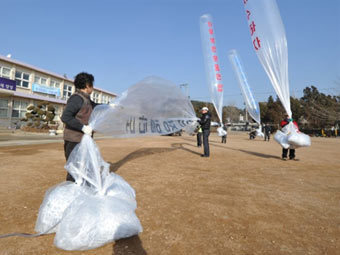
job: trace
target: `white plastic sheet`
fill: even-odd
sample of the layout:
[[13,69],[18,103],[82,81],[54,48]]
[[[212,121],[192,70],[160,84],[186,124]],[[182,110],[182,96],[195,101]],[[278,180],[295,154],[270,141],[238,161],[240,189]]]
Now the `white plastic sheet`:
[[263,138],[264,137],[264,133],[262,132],[262,128],[261,124],[257,130],[256,128],[256,136],[258,136]]
[[248,0],[243,1],[245,9],[248,26],[251,36],[252,45],[259,59],[271,82],[283,106],[290,118],[292,115],[290,103],[290,98],[288,74],[288,56],[287,43],[284,26],[282,22],[279,10],[275,0]]
[[301,147],[306,147],[311,146],[311,140],[309,136],[299,131],[297,127],[292,123],[294,122],[291,122],[285,126],[282,130],[282,131],[278,130],[274,136],[274,138],[282,147],[286,149],[290,148],[291,149],[295,149]]
[[218,127],[217,130],[218,136],[223,136],[227,135],[227,131],[225,131],[222,127]]
[[223,84],[221,72],[219,62],[216,45],[216,41],[215,32],[211,15],[205,14],[200,17],[200,26],[202,46],[204,60],[207,80],[207,82],[212,102],[216,110],[220,123],[222,123],[223,90]]
[[81,187],[72,182],[63,182],[49,189],[46,193],[43,201],[40,207],[38,216],[35,227],[35,231],[39,233],[52,233],[56,232],[56,227],[60,222],[66,209],[80,194],[84,193],[88,193],[91,191],[85,187]]
[[107,105],[100,105],[94,108],[90,118],[89,125],[97,132],[102,133],[116,137],[131,137],[142,136],[161,135],[173,133],[194,125],[195,125],[197,118],[190,100],[183,94],[178,86],[161,78],[152,76],[145,79],[132,86],[117,99],[114,107]]
[[[137,205],[134,190],[122,177],[110,172],[110,165],[103,159],[97,146],[92,138],[88,135],[84,135],[81,141],[73,150],[65,166],[66,170],[74,177],[75,183],[66,182],[58,185],[47,192],[40,208],[35,230],[41,233],[49,233],[56,232],[54,243],[58,247],[65,250],[85,250],[95,248],[115,240],[132,236],[142,232],[142,227],[135,213]],[[189,99],[183,95],[176,85],[157,77],[150,77],[138,83],[125,92],[116,102],[114,106],[105,105],[97,106],[91,114],[89,124],[95,131],[111,135],[115,137],[127,137],[161,135],[176,132],[182,129],[190,130],[197,126],[197,119]]]
[[[243,68],[242,62],[236,50],[230,50],[228,56],[236,76],[245,102],[246,108],[251,117],[260,125],[261,123],[260,113],[260,109],[258,104],[255,100],[253,96],[253,94],[250,88],[245,72]],[[262,134],[261,130],[260,131]]]

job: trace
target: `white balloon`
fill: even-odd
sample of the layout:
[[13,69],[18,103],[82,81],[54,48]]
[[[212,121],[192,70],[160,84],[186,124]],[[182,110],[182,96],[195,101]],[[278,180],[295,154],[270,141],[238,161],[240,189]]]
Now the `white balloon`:
[[217,52],[216,43],[215,31],[213,25],[212,17],[208,14],[200,16],[200,26],[202,46],[204,60],[207,80],[207,82],[212,102],[216,110],[220,123],[222,123],[222,118],[223,96],[223,85],[222,76],[220,72],[220,68],[218,56]]
[[126,91],[116,100],[114,105],[100,105],[95,107],[90,117],[89,124],[94,131],[116,137],[125,137],[148,136],[161,135],[173,133],[192,125],[197,119],[192,105],[190,101],[181,91],[179,87],[172,83],[161,78],[155,76],[146,78],[132,86]]
[[279,10],[275,0],[242,0],[244,4],[246,15],[248,21],[249,29],[251,35],[252,45],[260,61],[272,84],[283,106],[290,118],[292,115],[290,103],[290,98],[288,74],[288,54],[287,43],[284,26],[282,22]]
[[228,55],[239,84],[243,97],[245,102],[246,108],[251,117],[260,125],[261,123],[260,113],[260,109],[258,104],[255,100],[253,96],[253,94],[249,86],[247,77],[243,69],[243,66],[240,58],[236,50],[231,50]]

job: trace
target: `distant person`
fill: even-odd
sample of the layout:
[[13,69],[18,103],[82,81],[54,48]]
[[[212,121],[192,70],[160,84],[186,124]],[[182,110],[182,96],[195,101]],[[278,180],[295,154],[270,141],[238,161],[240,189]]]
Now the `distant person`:
[[226,133],[226,134],[222,136],[222,140],[221,143],[226,143],[227,138],[227,126],[225,123],[223,126],[223,129]]
[[204,154],[200,155],[203,157],[209,157],[210,155],[209,144],[209,140],[211,121],[211,113],[210,113],[208,108],[207,107],[203,107],[201,110],[202,114],[201,118],[199,122],[201,126],[202,130],[203,138]]
[[[286,149],[283,148],[282,151],[282,158],[283,160],[287,160],[287,158],[288,150],[289,150],[289,159],[291,160],[295,160],[295,149]],[[285,119],[281,121],[280,125],[282,129],[283,128],[291,122],[293,121],[294,126],[298,129],[298,124],[294,121],[291,119],[289,119],[289,117],[286,113],[285,115]]]
[[335,132],[335,128],[333,125],[331,128],[331,136],[336,136]]
[[197,136],[197,147],[201,147],[202,145],[202,130],[201,126],[198,127]]
[[264,130],[265,136],[264,141],[268,141],[269,143],[271,131],[271,127],[267,124],[264,124]]
[[[76,75],[74,82],[76,89],[75,93],[68,99],[66,106],[61,117],[61,119],[65,125],[64,134],[64,150],[66,161],[67,161],[71,153],[75,147],[81,140],[84,134],[92,135],[93,131],[89,125],[88,127],[89,118],[91,114],[93,109],[97,104],[93,102],[90,98],[90,96],[93,90],[94,77],[90,74],[82,72]],[[67,174],[66,181],[75,181],[73,177],[68,173]]]
[[249,139],[251,140],[255,139],[256,135],[256,129],[252,127],[251,128],[249,135]]

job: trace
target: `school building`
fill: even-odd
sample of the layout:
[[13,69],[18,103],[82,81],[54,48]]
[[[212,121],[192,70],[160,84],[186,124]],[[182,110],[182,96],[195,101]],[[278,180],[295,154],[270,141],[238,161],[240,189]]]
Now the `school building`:
[[[54,121],[60,124],[59,129],[63,128],[60,118],[68,98],[75,92],[75,87],[72,79],[63,76],[13,59],[9,56],[5,57],[0,55],[0,129],[19,127],[23,124],[21,120],[25,116],[28,105],[36,105],[40,102],[47,101],[55,107],[55,116]],[[97,103],[107,104],[112,101],[117,95],[111,92],[95,87],[91,96],[92,100]]]

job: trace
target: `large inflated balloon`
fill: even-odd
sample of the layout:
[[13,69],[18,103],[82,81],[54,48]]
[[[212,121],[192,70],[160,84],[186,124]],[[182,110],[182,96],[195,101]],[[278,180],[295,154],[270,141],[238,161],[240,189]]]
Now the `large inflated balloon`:
[[132,86],[117,99],[114,106],[106,105],[100,105],[94,108],[89,121],[89,124],[95,131],[115,137],[125,137],[148,136],[161,135],[173,133],[189,127],[197,120],[193,107],[189,99],[181,92],[180,88],[171,82],[158,77],[153,76],[144,79]]
[[290,98],[288,74],[288,53],[286,36],[284,27],[277,4],[275,0],[241,0],[244,4],[246,16],[248,22],[248,26],[251,36],[252,45],[278,96],[284,108],[289,116],[291,117],[292,115],[290,103]]
[[240,58],[236,50],[231,50],[228,55],[239,84],[243,97],[245,102],[246,108],[251,117],[260,125],[261,123],[260,115],[260,111],[258,103],[254,100],[253,94],[251,90]]
[[222,78],[217,51],[216,42],[215,31],[213,25],[212,17],[208,14],[200,16],[200,24],[202,47],[204,60],[207,80],[208,87],[210,92],[212,102],[216,110],[220,123],[222,123],[222,117],[223,95],[223,83]]

